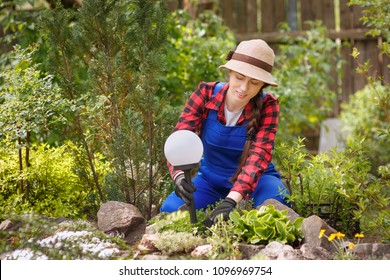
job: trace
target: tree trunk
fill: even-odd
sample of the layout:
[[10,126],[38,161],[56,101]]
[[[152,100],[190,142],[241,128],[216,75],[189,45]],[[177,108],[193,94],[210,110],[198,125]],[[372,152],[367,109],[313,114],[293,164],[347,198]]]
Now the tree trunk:
[[[30,155],[30,141],[31,135],[30,131],[27,131],[26,138],[26,154],[25,158],[26,170],[31,166],[29,159]],[[26,180],[26,200],[29,201],[30,188],[31,186],[29,180]]]
[[153,115],[154,114],[150,113],[148,125],[149,135],[149,147],[148,151],[149,155],[149,183],[148,181],[149,189],[149,196],[148,215],[148,219],[151,219],[152,208],[153,200],[153,120]]
[[[22,149],[22,142],[20,136],[18,138],[18,149],[19,163],[19,167],[20,175],[22,175],[23,171],[23,166]],[[22,196],[24,192],[24,185],[23,178],[20,178],[20,192]]]

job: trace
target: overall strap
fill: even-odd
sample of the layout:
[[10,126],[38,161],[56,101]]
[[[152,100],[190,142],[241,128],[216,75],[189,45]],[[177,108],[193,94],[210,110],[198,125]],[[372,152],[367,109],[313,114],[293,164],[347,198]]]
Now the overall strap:
[[217,82],[215,86],[213,91],[212,98],[214,98],[217,92],[219,92],[222,87],[227,83],[225,82]]

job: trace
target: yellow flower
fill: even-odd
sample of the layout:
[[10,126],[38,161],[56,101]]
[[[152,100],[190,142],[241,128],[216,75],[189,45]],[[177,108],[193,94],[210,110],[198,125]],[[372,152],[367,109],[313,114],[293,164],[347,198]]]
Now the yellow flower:
[[356,233],[355,236],[355,238],[364,238],[364,234],[360,233]]
[[355,244],[351,242],[351,243],[348,244],[348,248],[351,249],[353,249],[355,246]]
[[332,234],[328,237],[328,241],[331,241],[336,238],[337,234],[334,233]]
[[336,236],[338,240],[339,238],[339,240],[345,237],[345,234],[341,233],[342,232],[337,232]]
[[325,233],[325,231],[323,228],[321,231],[320,229],[319,238],[319,239],[323,237]]

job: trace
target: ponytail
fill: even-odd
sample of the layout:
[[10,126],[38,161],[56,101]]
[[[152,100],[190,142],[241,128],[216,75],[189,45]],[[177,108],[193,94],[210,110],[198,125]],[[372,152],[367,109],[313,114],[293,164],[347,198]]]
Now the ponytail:
[[263,89],[269,84],[265,84],[260,90],[259,93],[250,100],[251,106],[252,104],[251,117],[247,126],[246,136],[246,140],[239,164],[239,165],[235,173],[230,182],[235,182],[237,179],[247,159],[252,142],[254,140],[259,128],[261,117],[262,101]]

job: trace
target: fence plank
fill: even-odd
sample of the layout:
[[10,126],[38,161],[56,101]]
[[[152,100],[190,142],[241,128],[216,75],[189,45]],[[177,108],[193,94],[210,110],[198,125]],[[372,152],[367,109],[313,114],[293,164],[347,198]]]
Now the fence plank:
[[247,5],[246,9],[247,13],[247,27],[246,32],[249,33],[257,32],[258,31],[257,26],[257,1],[255,0],[247,0]]
[[314,5],[312,0],[300,0],[301,4],[301,13],[302,29],[307,30],[305,29],[311,28],[303,23],[307,22],[305,21],[310,21],[321,20],[328,29],[334,29],[335,27],[334,4],[334,0],[328,0],[316,1]]
[[286,22],[286,12],[285,1],[283,0],[276,0],[272,1],[266,0],[262,0],[261,3],[262,19],[262,28],[261,32],[265,33],[266,32],[275,32],[279,30],[278,24],[282,22]]
[[340,25],[341,29],[349,29],[364,28],[363,24],[360,20],[362,13],[363,8],[359,6],[353,5],[352,6],[348,6],[349,0],[340,0]]
[[228,26],[233,29],[235,29],[234,20],[234,0],[225,0],[222,2],[221,0],[220,5],[222,16],[227,26]]
[[235,26],[236,26],[235,30],[239,33],[243,33],[247,32],[247,0],[235,0],[234,5],[235,15],[236,13],[235,22]]
[[[365,86],[366,82],[365,77],[360,74],[356,72],[358,65],[355,59],[353,63],[351,66],[351,71],[353,71],[353,79],[354,83],[353,84],[353,88],[351,94],[361,89]],[[354,47],[355,47],[359,50],[360,54],[358,58],[357,59],[361,65],[362,64],[366,61],[367,55],[367,42],[360,40],[359,40],[355,42]]]

